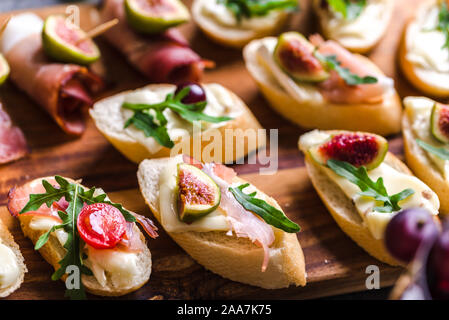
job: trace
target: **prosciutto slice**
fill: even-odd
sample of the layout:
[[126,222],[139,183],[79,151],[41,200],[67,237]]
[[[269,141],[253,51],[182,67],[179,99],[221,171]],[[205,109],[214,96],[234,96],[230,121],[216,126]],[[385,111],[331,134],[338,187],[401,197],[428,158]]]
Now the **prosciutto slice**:
[[0,164],[7,163],[21,158],[25,156],[29,151],[25,137],[23,133],[19,128],[14,126],[9,116],[3,109],[3,108],[0,102]]
[[107,40],[124,55],[133,66],[152,81],[160,83],[167,82],[173,83],[187,81],[199,81],[208,62],[201,59],[200,56],[190,49],[187,42],[177,29],[172,28],[161,34],[148,36],[139,34],[133,31],[126,21],[123,0],[105,0],[103,6],[101,13],[102,21],[105,22],[115,18],[119,18],[119,24],[107,31],[104,36]]
[[2,41],[2,50],[11,67],[11,80],[45,110],[67,134],[80,135],[85,131],[85,110],[93,104],[91,96],[101,90],[103,86],[102,80],[83,66],[52,62],[46,56],[42,48],[41,32],[42,28],[39,23],[38,17],[28,14],[13,17],[5,31],[6,35]]
[[228,189],[231,185],[229,179],[232,175],[229,170],[233,171],[233,170],[222,165],[212,163],[210,164],[204,164],[203,171],[211,177],[219,187],[221,192],[221,196],[220,207],[226,212],[228,221],[229,221],[237,237],[246,237],[256,244],[262,247],[264,251],[264,257],[262,265],[262,273],[266,270],[269,260],[269,246],[274,242],[275,238],[273,230],[271,226],[251,212],[247,210],[239,203]]

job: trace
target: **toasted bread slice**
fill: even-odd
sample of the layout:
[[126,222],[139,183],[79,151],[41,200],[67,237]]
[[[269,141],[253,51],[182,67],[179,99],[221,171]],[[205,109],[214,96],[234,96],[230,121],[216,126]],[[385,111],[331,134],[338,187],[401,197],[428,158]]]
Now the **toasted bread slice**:
[[409,118],[405,112],[402,121],[402,129],[404,145],[404,150],[406,162],[415,175],[430,187],[438,196],[440,200],[440,213],[444,215],[449,214],[449,199],[447,196],[449,193],[449,182],[445,180],[442,174],[434,164],[428,157],[423,149],[417,144],[416,139],[417,138],[414,134],[412,128]]
[[[135,291],[147,283],[150,277],[152,263],[150,250],[145,244],[142,251],[137,253],[137,266],[139,276],[133,278],[133,281],[125,286],[117,286],[115,280],[122,276],[119,274],[113,274],[106,271],[106,285],[101,285],[94,276],[82,275],[82,281],[86,291],[96,295],[105,296],[121,296]],[[48,241],[39,251],[42,257],[57,270],[60,268],[59,262],[65,256],[66,250],[61,244],[56,235],[52,232]],[[34,216],[28,215],[20,215],[19,213],[18,217],[23,234],[27,237],[35,244],[38,240],[47,230],[35,230],[29,226]],[[136,224],[134,226],[134,232],[138,232],[143,242],[146,241],[145,237],[140,231]],[[14,190],[10,193],[10,197],[14,197]],[[39,178],[38,181],[47,178]],[[73,182],[73,180],[65,178],[69,181]],[[62,278],[63,281],[66,277],[65,275]],[[34,180],[27,183],[32,183],[36,180]]]
[[24,259],[22,255],[19,247],[17,243],[15,242],[13,237],[6,226],[0,218],[0,244],[4,245],[12,251],[14,255],[17,266],[19,270],[18,273],[19,275],[14,283],[4,288],[0,288],[0,298],[6,297],[15,291],[20,287],[24,280],[24,276],[27,271],[27,268],[24,262]]
[[[228,163],[236,161],[264,146],[266,142],[265,139],[260,139],[257,135],[257,130],[262,129],[260,124],[242,100],[233,93],[224,88],[230,95],[233,109],[239,111],[239,116],[231,120],[224,123],[220,126],[208,129],[202,132],[202,136],[208,136],[212,137],[212,141],[201,139],[201,152],[213,142],[221,148],[220,150],[212,150],[210,154],[211,159],[203,159],[201,160]],[[172,149],[162,147],[154,152],[142,143],[126,134],[124,127],[124,120],[120,114],[120,108],[121,104],[124,100],[125,95],[133,91],[128,91],[102,100],[96,103],[89,112],[100,132],[126,157],[135,163],[139,163],[145,159],[168,157],[171,155]],[[196,151],[195,148],[194,137],[190,135],[190,138],[184,139],[179,138],[175,143],[174,150],[181,146],[188,146],[181,152],[191,155]],[[225,138],[225,132],[246,132],[255,133],[245,135],[241,138],[233,139],[231,146]],[[174,86],[167,84],[159,84],[144,87],[152,90],[164,90]],[[218,144],[214,139],[221,139]],[[194,155],[199,159],[199,155]]]
[[[190,232],[170,232],[169,235],[195,260],[209,270],[231,280],[240,282],[268,289],[284,288],[290,285],[302,286],[306,285],[306,275],[304,257],[301,247],[295,234],[280,232],[275,242],[269,249],[270,260],[265,272],[260,271],[263,260],[263,249],[252,243],[249,239],[226,235],[226,232]],[[140,188],[143,196],[157,220],[161,221],[159,206],[159,178],[162,171],[165,167],[168,159],[155,159],[153,160],[146,160],[141,163],[137,174]],[[275,199],[269,198],[270,205],[280,208]],[[236,177],[237,181],[244,181]]]
[[[344,47],[350,51],[356,53],[366,53],[372,50],[379,42],[385,34],[393,15],[395,4],[395,0],[382,0],[379,2],[384,2],[384,10],[382,10],[382,16],[375,25],[375,27],[368,25],[369,30],[364,35],[362,29],[360,35],[356,36],[348,34],[342,34],[338,32],[340,29],[330,22],[332,18],[331,14],[328,9],[322,9],[321,0],[313,0],[313,7],[315,12],[318,17],[322,32],[326,38],[334,40],[340,43]],[[346,23],[351,25],[351,20]]]
[[211,0],[194,0],[192,6],[192,18],[202,31],[212,40],[217,43],[222,45],[239,49],[243,47],[252,40],[263,37],[278,34],[288,21],[289,15],[287,12],[282,13],[274,20],[273,24],[268,25],[261,30],[242,29],[237,27],[230,27],[222,25],[213,20],[214,19],[203,14],[202,9],[206,2]]
[[[444,98],[449,96],[449,86],[447,85],[447,81],[443,81],[439,78],[432,81],[434,71],[423,68],[414,64],[407,58],[409,42],[413,39],[412,31],[416,23],[416,17],[409,21],[404,29],[403,37],[402,37],[399,50],[399,65],[405,76],[412,85],[421,91],[431,96]],[[436,0],[431,0],[423,3],[417,10],[417,15],[426,10],[429,10],[430,7],[436,5]]]
[[[304,152],[306,166],[309,176],[314,187],[326,207],[338,225],[348,236],[373,257],[392,266],[404,265],[392,257],[387,250],[384,244],[384,239],[375,239],[367,226],[363,221],[356,209],[351,199],[346,196],[338,185],[331,180],[321,168],[321,166],[315,162],[302,144],[300,138],[299,143],[300,150]],[[412,175],[412,174],[405,164],[395,157],[392,153],[388,152],[384,161],[389,165],[400,172]],[[327,132],[333,133],[331,130]]]
[[[309,129],[317,128],[323,130],[330,130],[337,129],[355,131],[373,132],[384,136],[400,132],[402,106],[398,95],[395,90],[391,90],[385,93],[384,99],[381,103],[373,104],[336,104],[318,101],[311,99],[307,101],[299,101],[288,94],[278,83],[269,70],[260,59],[257,52],[263,41],[273,41],[271,37],[266,39],[255,40],[248,44],[243,51],[246,66],[262,93],[268,101],[272,108],[288,120],[304,128]],[[360,55],[354,55],[372,69],[375,74],[383,74],[381,70],[367,58]]]

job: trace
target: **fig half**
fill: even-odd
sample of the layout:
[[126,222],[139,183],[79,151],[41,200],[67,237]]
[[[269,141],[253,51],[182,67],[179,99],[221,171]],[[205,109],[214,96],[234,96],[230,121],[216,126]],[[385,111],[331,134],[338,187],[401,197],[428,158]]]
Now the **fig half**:
[[274,51],[274,59],[281,68],[291,77],[296,81],[311,82],[320,82],[325,80],[329,77],[329,73],[325,69],[321,62],[314,56],[315,47],[302,35],[296,32],[288,32],[282,34],[279,38]]
[[438,103],[435,104],[432,110],[431,117],[431,133],[434,138],[443,143],[449,143],[449,106]]
[[311,148],[309,152],[312,158],[321,165],[326,165],[328,160],[332,159],[347,162],[356,167],[364,166],[368,170],[376,168],[383,162],[388,150],[388,143],[386,139],[378,135],[363,133],[341,133],[332,136],[326,141],[320,145]]
[[5,82],[8,77],[10,72],[10,68],[9,65],[3,55],[0,54],[0,85],[1,85]]
[[191,223],[201,218],[215,210],[219,206],[221,198],[221,193],[219,188],[215,182],[204,172],[195,166],[184,163],[179,163],[177,169],[177,207],[180,220],[187,223]]
[[97,61],[100,57],[100,51],[92,39],[87,39],[77,43],[77,41],[85,37],[86,33],[81,29],[79,27],[68,21],[66,17],[62,15],[50,15],[45,21],[42,33],[43,47],[47,55],[57,61],[68,63],[73,63],[83,65],[87,65]]
[[167,29],[186,22],[191,18],[189,12],[183,3],[179,0],[125,0],[124,4],[128,23],[138,32],[152,34],[161,32]]

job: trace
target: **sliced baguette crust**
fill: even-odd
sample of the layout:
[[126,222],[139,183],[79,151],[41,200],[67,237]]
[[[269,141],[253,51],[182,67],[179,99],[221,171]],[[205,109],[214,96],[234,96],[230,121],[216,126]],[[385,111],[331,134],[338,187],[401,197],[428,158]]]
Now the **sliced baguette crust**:
[[[260,45],[260,40],[254,40],[246,46],[243,53],[247,69],[257,84],[262,93],[268,101],[272,108],[285,118],[298,125],[306,129],[314,129],[329,130],[338,129],[343,130],[371,132],[385,136],[400,132],[401,126],[401,118],[402,108],[400,99],[395,89],[385,95],[383,102],[376,104],[336,104],[330,103],[316,104],[309,102],[301,102],[293,98],[282,88],[278,84],[271,74],[266,71],[265,67],[261,66],[258,60],[257,50]],[[372,62],[367,58],[360,55],[355,55],[356,58],[361,60],[371,68],[378,74],[383,74],[381,70]]]
[[290,16],[287,13],[279,18],[272,28],[268,28],[261,31],[245,30],[240,30],[236,28],[231,28],[219,25],[212,19],[203,15],[201,11],[202,6],[205,1],[211,1],[209,0],[194,0],[192,6],[192,17],[195,22],[202,31],[205,34],[213,41],[224,46],[240,49],[252,40],[272,35],[279,33],[288,21]]
[[19,273],[20,273],[19,277],[15,283],[8,287],[0,290],[0,299],[8,296],[15,291],[20,287],[24,280],[25,273],[28,271],[24,261],[24,259],[17,243],[15,242],[13,237],[6,226],[0,218],[0,235],[1,243],[5,245],[10,248],[13,252],[16,258],[17,263],[20,270]]
[[[184,232],[180,233],[169,233],[173,240],[179,245],[195,260],[209,270],[231,280],[268,289],[284,288],[292,284],[303,287],[306,283],[306,277],[304,257],[301,247],[295,234],[280,232],[275,243],[270,247],[270,261],[266,271],[261,273],[261,267],[263,259],[263,250],[252,243],[249,239],[232,236],[227,236],[225,232]],[[146,160],[141,163],[137,174],[140,188],[146,202],[156,218],[160,223],[159,200],[159,177],[167,162],[167,159],[159,159],[155,160]],[[275,200],[270,198],[273,206],[280,207]]]
[[[418,89],[427,94],[431,96],[444,98],[449,96],[449,90],[442,87],[437,87],[434,83],[430,83],[418,75],[416,67],[406,58],[407,54],[407,35],[410,25],[414,22],[414,18],[411,18],[405,27],[401,41],[399,51],[399,64],[402,71],[411,84]],[[417,10],[425,10],[436,2],[433,0],[431,0],[424,3]]]
[[[307,170],[312,183],[318,194],[328,210],[338,225],[346,234],[369,254],[379,260],[393,266],[403,266],[403,264],[394,259],[388,252],[384,244],[383,239],[375,239],[368,228],[364,223],[351,200],[343,192],[326,174],[321,168],[310,156],[308,152],[299,145],[299,147],[305,154],[305,161]],[[389,151],[384,161],[389,165],[399,171],[410,175],[412,174],[405,164],[403,163],[392,154]]]
[[[108,283],[104,287],[98,282],[94,276],[90,276],[82,275],[82,281],[87,291],[95,295],[106,296],[121,296],[135,291],[147,283],[150,277],[152,261],[151,258],[151,254],[147,246],[144,246],[144,249],[138,253],[139,269],[141,269],[141,280],[137,285],[126,288],[120,288],[113,286],[108,274],[107,277]],[[60,268],[59,261],[61,261],[65,255],[66,250],[63,247],[53,232],[50,236],[48,241],[39,251],[42,257],[56,270]],[[18,217],[22,231],[26,237],[28,237],[34,245],[38,240],[46,231],[40,230],[34,230],[29,227],[33,216],[25,215],[19,215]],[[140,231],[138,227],[134,225],[134,232],[139,232],[142,240],[145,244],[145,237]],[[62,278],[63,282],[66,278],[65,274]],[[74,181],[73,180],[65,178],[70,181]]]
[[[233,98],[234,105],[241,109],[242,113],[239,117],[229,121],[221,127],[204,131],[203,135],[212,134],[214,130],[220,138],[222,136],[222,142],[221,159],[215,159],[215,154],[212,150],[211,155],[215,162],[231,163],[246,156],[265,146],[266,141],[263,139],[258,139],[257,135],[249,135],[244,139],[235,139],[233,152],[229,152],[229,148],[226,148],[225,135],[225,130],[252,130],[256,131],[262,128],[258,121],[243,101],[236,95],[230,91],[229,92]],[[116,132],[111,129],[109,116],[104,111],[103,105],[109,100],[120,95],[125,95],[132,92],[132,90],[118,94],[115,96],[106,98],[97,102],[89,112],[95,123],[98,129],[113,146],[132,162],[139,163],[146,159],[170,157],[172,149],[163,147],[156,153],[151,153],[145,146],[121,132]],[[183,151],[185,154],[194,155],[194,148],[193,137],[189,139],[190,150]],[[163,87],[172,86],[168,84],[154,84],[144,87],[151,90]],[[212,142],[209,141],[201,141],[201,152]],[[174,149],[185,143],[179,140],[175,142]],[[203,161],[211,161],[211,159],[200,159]],[[203,151],[200,155],[203,156]]]
[[403,114],[403,129],[404,150],[406,162],[415,175],[432,189],[438,196],[440,200],[440,212],[443,216],[449,214],[449,183],[445,180],[443,176],[433,163],[427,156],[425,152],[416,142],[416,138],[413,133],[409,119],[406,113]]
[[373,38],[370,43],[356,45],[354,44],[351,45],[340,39],[332,37],[332,33],[330,29],[328,24],[328,20],[324,14],[320,14],[320,4],[321,0],[314,0],[313,3],[314,13],[318,16],[320,24],[320,29],[324,35],[328,39],[332,39],[340,43],[344,47],[348,50],[354,53],[364,54],[370,52],[378,44],[385,34],[390,22],[393,15],[394,7],[394,0],[389,1],[387,9],[384,13],[387,17],[383,23],[375,26],[376,28],[380,28],[381,30],[377,37]]

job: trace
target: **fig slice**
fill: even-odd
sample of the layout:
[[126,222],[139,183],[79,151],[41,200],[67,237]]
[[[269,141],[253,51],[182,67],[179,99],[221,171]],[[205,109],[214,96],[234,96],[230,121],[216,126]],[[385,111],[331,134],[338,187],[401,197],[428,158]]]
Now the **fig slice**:
[[221,198],[221,193],[219,188],[215,182],[205,173],[200,169],[192,165],[184,163],[179,163],[177,169],[177,207],[180,220],[187,223],[191,223],[205,216],[215,210],[219,205]]
[[3,55],[0,54],[0,85],[1,85],[5,82],[8,77],[10,72],[10,68],[9,65]]
[[314,56],[315,47],[302,35],[296,32],[287,32],[280,35],[279,39],[274,51],[274,59],[281,68],[291,77],[296,81],[311,82],[320,82],[325,80],[329,77],[329,73],[325,69],[321,62]]
[[189,21],[190,17],[189,11],[180,0],[125,0],[124,4],[128,23],[138,32],[151,34],[160,33],[165,30],[172,27]]
[[431,115],[431,120],[430,118],[431,123],[430,127],[432,136],[439,141],[446,144],[449,143],[449,106],[438,103],[435,103]]
[[312,158],[321,165],[326,165],[328,160],[332,159],[347,162],[357,167],[363,166],[368,170],[376,168],[383,162],[388,150],[388,143],[386,139],[378,135],[363,133],[352,132],[350,133],[342,133],[331,136],[329,139],[320,145],[311,148],[309,152]]
[[48,56],[57,61],[68,63],[73,63],[83,65],[91,64],[100,58],[100,52],[93,40],[87,39],[77,43],[81,39],[85,37],[86,33],[77,26],[72,23],[63,15],[50,15],[45,21],[42,33],[43,47]]

